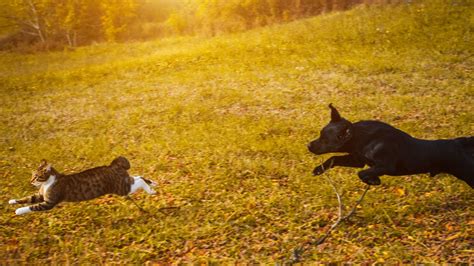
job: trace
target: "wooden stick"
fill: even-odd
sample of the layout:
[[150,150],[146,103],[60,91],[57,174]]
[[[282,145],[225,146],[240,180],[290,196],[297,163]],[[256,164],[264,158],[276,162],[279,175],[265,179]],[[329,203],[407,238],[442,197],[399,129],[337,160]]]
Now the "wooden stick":
[[362,201],[370,187],[370,185],[367,185],[366,188],[360,198],[359,198],[349,214],[343,217],[342,214],[342,210],[343,206],[342,203],[341,198],[335,187],[331,181],[331,185],[332,185],[338,199],[339,205],[339,213],[338,218],[334,224],[329,228],[325,235],[321,237],[318,241],[315,242],[316,245],[319,245],[323,243],[330,234],[341,222],[346,220],[352,216],[355,212],[357,207]]
[[134,200],[128,195],[127,194],[126,198],[134,203],[134,205],[142,212],[147,213],[149,212],[145,210],[137,204],[135,200]]
[[[362,202],[364,198],[370,187],[370,185],[367,185],[362,195],[356,202],[352,209],[344,218],[342,214],[343,210],[343,205],[342,200],[340,194],[337,189],[332,180],[328,175],[324,175],[326,179],[331,186],[335,193],[338,201],[339,206],[338,213],[338,218],[331,226],[327,231],[325,235],[324,235],[316,241],[309,244],[321,245],[329,236],[332,231],[342,222],[350,218],[355,212],[357,208]],[[300,262],[300,258],[305,249],[304,247],[294,248],[290,261],[292,263]],[[328,169],[332,168],[333,162],[332,160]],[[325,171],[323,162],[321,165],[323,167],[323,171]]]

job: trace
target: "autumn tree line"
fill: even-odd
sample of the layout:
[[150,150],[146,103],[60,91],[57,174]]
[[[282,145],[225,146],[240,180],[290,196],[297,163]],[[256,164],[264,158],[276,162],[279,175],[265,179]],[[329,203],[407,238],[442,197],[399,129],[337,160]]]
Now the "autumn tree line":
[[195,35],[200,34],[209,35],[246,30],[257,27],[294,20],[336,10],[344,10],[358,4],[382,4],[400,1],[394,0],[0,0],[0,48],[6,49],[21,46],[34,46],[38,48],[56,48],[68,46],[73,47],[87,45],[96,42],[118,42],[130,40],[141,40],[159,38],[174,35]]

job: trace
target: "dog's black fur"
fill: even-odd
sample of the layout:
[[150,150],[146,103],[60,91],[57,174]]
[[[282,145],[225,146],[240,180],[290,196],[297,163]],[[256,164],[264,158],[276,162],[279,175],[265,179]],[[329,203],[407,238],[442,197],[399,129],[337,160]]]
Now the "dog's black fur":
[[314,140],[308,144],[309,151],[317,155],[336,152],[349,153],[342,156],[334,156],[315,168],[312,174],[319,175],[331,167],[340,166],[361,168],[368,164],[368,169],[363,170],[358,173],[359,178],[364,182],[371,185],[377,185],[381,183],[379,176],[386,175],[395,176],[428,173],[432,176],[442,173],[448,173],[464,181],[474,189],[474,136],[453,139],[425,140],[414,138],[408,134],[385,123],[377,121],[361,121],[352,123],[341,117],[338,111],[330,103],[331,113],[331,122],[321,130],[320,138]]

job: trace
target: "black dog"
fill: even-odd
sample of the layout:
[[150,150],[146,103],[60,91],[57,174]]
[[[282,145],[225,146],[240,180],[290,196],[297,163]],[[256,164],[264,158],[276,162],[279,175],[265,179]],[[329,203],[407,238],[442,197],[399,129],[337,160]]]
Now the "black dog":
[[334,156],[315,168],[312,174],[319,175],[329,168],[336,166],[354,167],[361,168],[368,164],[368,169],[363,170],[358,173],[359,178],[364,182],[371,185],[377,185],[381,183],[379,176],[384,175],[396,176],[413,174],[428,173],[432,176],[442,173],[448,173],[464,181],[474,189],[474,137],[463,137],[454,139],[432,140],[423,140],[414,138],[402,131],[382,122],[376,121],[361,121],[352,123],[341,117],[337,110],[330,103],[331,113],[331,122],[323,128],[320,134],[320,138],[309,143],[308,147],[311,152],[318,155],[327,153],[340,152],[349,154],[342,156]]

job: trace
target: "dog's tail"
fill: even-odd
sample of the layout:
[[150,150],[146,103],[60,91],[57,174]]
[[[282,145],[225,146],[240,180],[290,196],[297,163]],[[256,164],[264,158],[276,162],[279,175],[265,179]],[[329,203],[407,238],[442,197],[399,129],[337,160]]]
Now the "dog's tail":
[[470,136],[472,137],[463,137],[455,139],[461,144],[461,145],[467,152],[469,154],[474,158],[474,136]]
[[120,156],[115,159],[114,159],[110,165],[110,166],[115,167],[113,166],[118,167],[123,169],[126,170],[130,169],[130,164],[128,160],[125,157],[121,156]]

